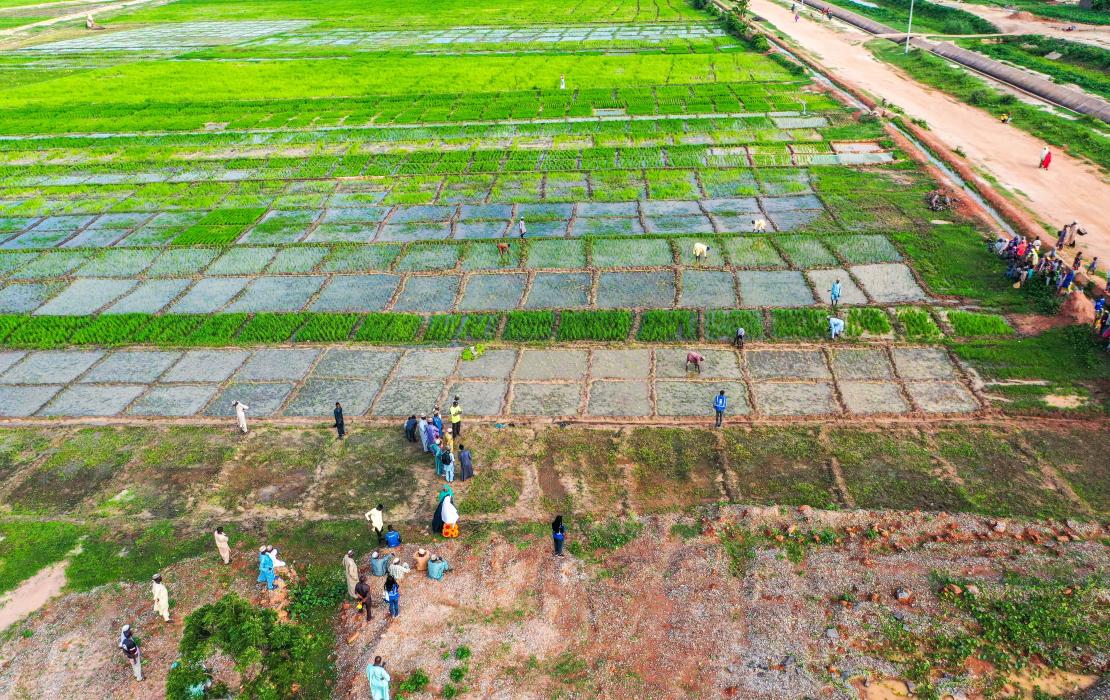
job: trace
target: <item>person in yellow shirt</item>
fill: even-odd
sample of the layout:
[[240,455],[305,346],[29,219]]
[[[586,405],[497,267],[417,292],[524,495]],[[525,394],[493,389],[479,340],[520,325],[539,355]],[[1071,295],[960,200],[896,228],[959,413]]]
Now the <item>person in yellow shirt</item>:
[[457,438],[461,436],[462,409],[459,405],[459,397],[455,396],[452,404],[449,410],[452,436],[453,438]]

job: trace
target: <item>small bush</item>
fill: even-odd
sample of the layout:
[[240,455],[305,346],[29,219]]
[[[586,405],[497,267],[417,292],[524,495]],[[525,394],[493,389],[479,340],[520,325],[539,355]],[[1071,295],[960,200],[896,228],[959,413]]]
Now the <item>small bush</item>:
[[891,320],[884,309],[870,308],[854,308],[848,311],[846,322],[846,332],[849,336],[858,337],[865,333],[873,335],[884,335],[892,332]]
[[348,340],[359,318],[359,314],[320,314],[310,314],[306,323],[297,331],[296,340],[303,342],[336,342]]

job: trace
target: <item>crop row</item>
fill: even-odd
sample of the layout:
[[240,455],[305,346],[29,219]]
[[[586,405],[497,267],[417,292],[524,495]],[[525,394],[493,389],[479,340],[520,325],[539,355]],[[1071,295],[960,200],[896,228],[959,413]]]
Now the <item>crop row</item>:
[[[519,311],[499,313],[417,315],[400,313],[338,314],[322,313],[237,313],[206,315],[165,315],[131,314],[88,316],[44,316],[0,315],[0,347],[46,349],[79,346],[153,345],[179,347],[331,342],[381,343],[442,343],[501,340],[517,342],[627,341],[633,339],[644,342],[732,341],[738,327],[744,327],[748,339],[820,339],[828,337],[828,309],[773,309],[766,312],[724,309],[720,310],[592,311]],[[894,320],[886,309],[858,308],[845,312],[848,337],[894,337]],[[902,336],[911,341],[939,341],[943,336],[929,309],[913,307],[898,309],[894,314]],[[953,311],[948,315],[959,337],[1002,335],[1014,332],[1001,316]]]
[[6,109],[0,134],[56,134],[62,124],[69,133],[163,130],[203,130],[207,124],[224,122],[229,128],[304,129],[325,126],[367,126],[371,124],[455,122],[459,121],[583,117],[593,116],[597,110],[614,110],[640,116],[747,112],[758,113],[801,110],[803,103],[808,111],[834,108],[828,96],[796,90],[798,83],[771,83],[769,87],[756,83],[713,83],[656,87],[563,91],[541,91],[343,98],[201,101],[189,103],[149,101],[138,104],[82,103],[68,102],[63,106],[39,105]]

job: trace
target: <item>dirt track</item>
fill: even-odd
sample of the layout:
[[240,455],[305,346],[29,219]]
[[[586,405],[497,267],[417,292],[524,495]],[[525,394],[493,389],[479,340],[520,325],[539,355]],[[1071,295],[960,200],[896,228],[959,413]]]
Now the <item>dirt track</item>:
[[1110,230],[1105,223],[1105,203],[1110,201],[1110,185],[1094,166],[1054,149],[1050,171],[1040,170],[1037,165],[1040,150],[1045,144],[1028,133],[1015,127],[1001,124],[991,115],[914,81],[899,70],[876,60],[863,44],[873,37],[841,23],[828,22],[806,11],[799,22],[794,22],[789,10],[769,0],[752,0],[751,9],[788,36],[837,76],[905,110],[907,115],[925,120],[934,134],[951,148],[959,147],[974,166],[992,174],[1001,186],[1013,193],[1042,221],[1055,227],[1075,219],[1090,232],[1077,249],[1085,251],[1086,258],[1096,255],[1104,262],[1110,259]]
[[[1110,48],[1110,27],[1075,23],[1038,17],[1028,13],[1016,13],[1000,7],[988,6],[952,0],[932,0],[938,4],[949,6],[975,15],[994,23],[1004,34],[1037,34]],[[1064,31],[1067,26],[1074,26],[1077,28],[1070,32]]]

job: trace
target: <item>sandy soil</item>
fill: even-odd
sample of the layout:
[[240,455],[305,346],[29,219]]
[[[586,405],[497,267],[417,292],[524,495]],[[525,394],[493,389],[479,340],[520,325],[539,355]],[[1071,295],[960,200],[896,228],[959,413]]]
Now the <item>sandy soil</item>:
[[863,44],[872,37],[841,23],[831,23],[807,11],[800,22],[794,22],[789,10],[769,0],[751,0],[752,11],[769,21],[832,72],[872,94],[904,109],[909,116],[924,119],[933,133],[951,148],[959,147],[973,165],[992,174],[1002,186],[1012,192],[1041,220],[1055,228],[1076,219],[1090,234],[1080,239],[1076,250],[1083,250],[1087,259],[1096,254],[1103,262],[1110,261],[1110,228],[1105,221],[1105,204],[1110,201],[1110,184],[1093,165],[1053,149],[1053,159],[1050,171],[1040,170],[1037,165],[1043,142],[1015,127],[1002,124],[989,114],[915,82],[902,72],[875,59]]
[[[701,522],[702,534],[686,540],[669,534],[674,516],[646,520],[642,536],[598,561],[552,557],[547,537],[492,536],[476,543],[441,542],[431,549],[446,556],[454,568],[441,583],[412,572],[401,583],[401,617],[389,623],[379,602],[368,624],[349,609],[338,613],[338,698],[367,698],[365,664],[380,654],[397,681],[418,667],[431,678],[430,691],[441,692],[453,668],[467,666],[463,697],[519,699],[561,697],[629,698],[729,697],[755,700],[856,697],[849,683],[896,678],[896,669],[877,655],[874,634],[880,620],[899,614],[910,624],[942,613],[930,572],[943,571],[994,581],[1003,569],[1034,573],[1074,566],[1077,576],[1106,564],[1098,526],[1032,526],[1037,538],[1016,522],[999,534],[980,518],[914,513],[791,511],[757,508],[708,515]],[[146,584],[107,586],[92,592],[55,599],[22,626],[34,634],[12,636],[0,643],[0,697],[161,697],[167,667],[175,657],[184,613],[233,589],[263,604],[244,554],[229,571],[216,563],[214,554],[167,568],[176,622],[166,626],[151,613]],[[842,537],[837,544],[810,548],[803,563],[790,563],[777,548],[758,549],[741,577],[731,576],[718,534],[731,523],[753,531],[834,528]],[[146,682],[134,683],[115,647],[119,624],[133,622],[144,643]],[[453,651],[464,644],[473,654],[466,663],[454,659]],[[900,587],[913,593],[913,601],[898,603],[893,593]],[[861,534],[871,525],[884,534],[875,540]],[[410,558],[416,545],[404,546],[404,558]]]
[[1039,17],[1026,12],[1014,12],[1001,7],[982,5],[954,0],[933,0],[938,4],[950,6],[978,16],[991,22],[1006,34],[1037,34],[1106,47],[1110,47],[1110,27],[1097,25],[1075,24],[1075,30],[1068,32],[1063,30],[1074,23],[1065,21]]
[[61,562],[43,569],[16,588],[0,598],[0,632],[40,608],[51,598],[61,592],[65,584],[65,562]]

